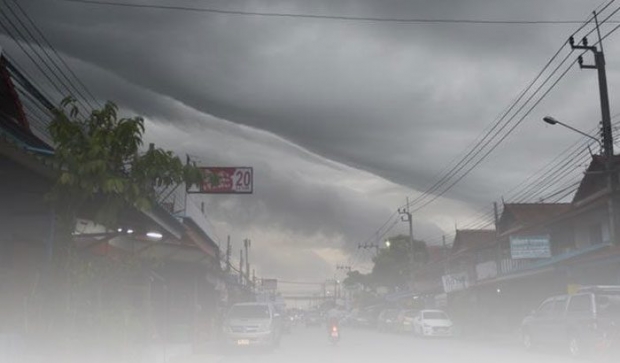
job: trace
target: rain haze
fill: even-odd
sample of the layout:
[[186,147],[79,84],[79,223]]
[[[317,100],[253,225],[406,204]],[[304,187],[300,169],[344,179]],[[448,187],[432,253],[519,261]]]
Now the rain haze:
[[[13,296],[2,301],[6,324],[0,324],[0,362],[27,361],[58,353],[65,359],[141,362],[246,361],[373,361],[387,358],[441,361],[568,361],[569,355],[602,360],[620,351],[616,321],[620,304],[620,271],[617,183],[614,151],[620,84],[620,2],[596,0],[463,0],[411,1],[381,0],[238,0],[0,0],[1,155],[5,205],[2,210],[0,293]],[[133,142],[126,134],[130,121],[111,131],[98,110],[109,101],[118,106],[118,119],[142,116],[144,129],[137,150],[117,146]],[[107,335],[116,330],[124,333],[89,350],[94,341],[80,343],[79,335]],[[586,296],[593,308],[587,323],[572,316],[570,311],[588,311]],[[57,328],[61,343],[42,343]],[[248,172],[249,189],[235,189],[244,175]],[[124,321],[123,330],[108,322],[117,319]],[[222,179],[231,177],[231,188],[224,190]],[[68,112],[74,104],[80,115]]]

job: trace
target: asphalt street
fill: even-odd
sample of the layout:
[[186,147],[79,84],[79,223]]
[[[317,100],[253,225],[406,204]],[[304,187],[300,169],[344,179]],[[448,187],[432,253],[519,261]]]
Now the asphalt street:
[[485,363],[567,363],[576,361],[563,353],[555,351],[547,351],[525,352],[518,343],[508,338],[464,339],[422,339],[404,335],[383,333],[372,330],[343,329],[340,343],[333,347],[328,341],[325,330],[321,328],[312,328],[298,327],[290,334],[284,336],[280,347],[273,352],[246,349],[227,352],[217,349],[209,352],[172,360],[172,363],[216,362],[221,363],[260,363],[327,362],[350,363],[418,362]]

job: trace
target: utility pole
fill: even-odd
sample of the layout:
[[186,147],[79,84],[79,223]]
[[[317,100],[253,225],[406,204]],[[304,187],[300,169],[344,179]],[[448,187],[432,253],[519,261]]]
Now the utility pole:
[[609,232],[611,243],[617,244],[616,237],[617,233],[616,228],[616,216],[617,204],[616,199],[617,182],[614,171],[613,158],[614,156],[611,117],[606,72],[606,66],[600,29],[596,12],[593,12],[599,41],[598,46],[590,46],[586,37],[582,39],[581,44],[575,44],[575,40],[572,36],[568,39],[572,49],[576,49],[593,52],[594,58],[594,65],[588,65],[584,64],[582,55],[579,56],[578,62],[581,69],[596,69],[598,74],[598,78],[600,101],[601,113],[603,156],[604,154],[607,177],[607,186],[610,192],[610,196],[608,200]]
[[401,221],[408,222],[409,226],[409,237],[410,243],[409,247],[410,251],[410,263],[413,273],[413,269],[415,262],[415,251],[413,235],[412,216],[412,212],[411,214],[410,207],[409,199],[407,196],[406,203],[406,207],[402,208],[399,208],[398,212],[401,216]]
[[447,256],[448,248],[447,250],[446,236],[444,235],[442,235],[442,239],[443,255],[444,260]]
[[243,271],[244,261],[243,253],[243,249],[240,249],[240,253],[239,270],[239,281],[242,286],[243,284],[243,279],[244,275]]
[[494,224],[497,234],[498,229],[499,217],[498,206],[497,202],[493,202],[494,220]]
[[227,239],[226,258],[226,273],[230,273],[231,267],[231,255],[232,251],[231,250],[231,246],[230,235],[228,235]]
[[250,268],[249,253],[249,249],[251,245],[251,241],[249,239],[245,239],[244,242],[245,255],[246,267],[246,275],[247,273],[246,279],[248,282],[249,284],[250,278]]

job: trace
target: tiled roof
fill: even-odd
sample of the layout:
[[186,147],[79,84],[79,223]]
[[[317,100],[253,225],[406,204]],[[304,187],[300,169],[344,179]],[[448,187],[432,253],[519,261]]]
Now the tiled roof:
[[456,233],[451,253],[457,253],[469,250],[472,250],[492,245],[495,241],[496,234],[496,230],[482,229],[469,230],[457,230]]
[[[603,190],[607,185],[605,158],[600,155],[592,155],[592,159],[588,167],[584,176],[581,181],[578,189],[573,198],[573,204],[583,200],[599,191]],[[614,155],[613,162],[615,169],[620,165],[620,155]]]
[[506,203],[501,217],[499,223],[501,233],[516,228],[522,228],[535,227],[563,213],[568,212],[571,208],[571,203]]

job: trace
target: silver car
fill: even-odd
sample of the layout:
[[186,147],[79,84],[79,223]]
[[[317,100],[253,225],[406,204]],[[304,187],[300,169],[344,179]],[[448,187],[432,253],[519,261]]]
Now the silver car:
[[254,346],[275,347],[279,345],[281,334],[281,322],[280,316],[271,304],[265,303],[240,303],[232,306],[227,315],[223,327],[225,335],[226,343],[231,346]]

